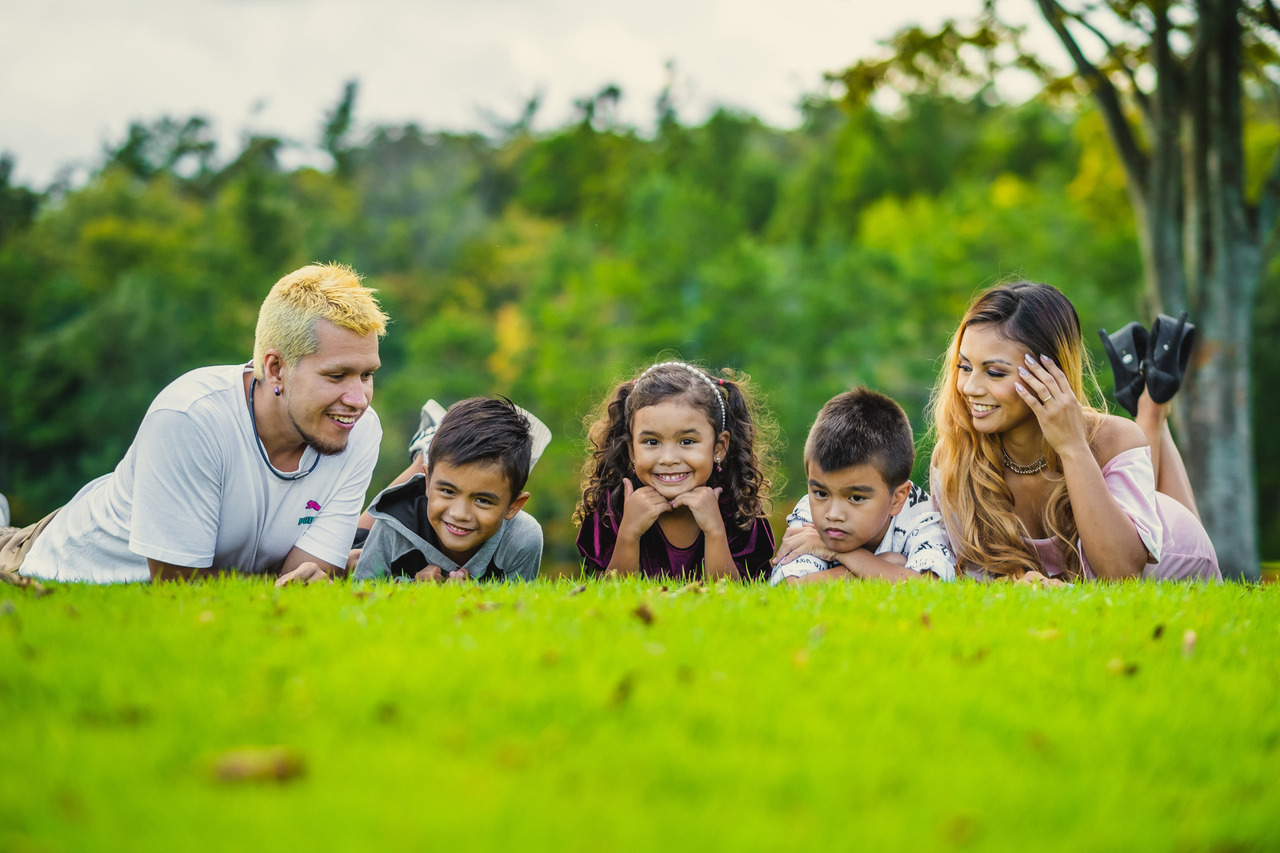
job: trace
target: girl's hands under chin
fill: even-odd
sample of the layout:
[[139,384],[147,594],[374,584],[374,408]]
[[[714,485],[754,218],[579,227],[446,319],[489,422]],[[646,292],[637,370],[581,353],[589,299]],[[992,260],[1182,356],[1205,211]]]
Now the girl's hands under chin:
[[700,528],[705,534],[724,529],[724,522],[719,509],[718,499],[722,491],[721,487],[712,488],[707,486],[700,486],[674,497],[670,504],[672,509],[687,505]]
[[1087,449],[1083,411],[1064,373],[1053,360],[1044,355],[1037,359],[1027,353],[1023,364],[1018,368],[1021,381],[1014,384],[1017,392],[1036,417],[1046,441],[1060,455],[1072,447]]
[[673,506],[652,487],[646,486],[636,489],[629,478],[624,478],[624,497],[623,516],[621,526],[634,525],[634,531],[637,536],[648,530],[660,515],[671,510]]

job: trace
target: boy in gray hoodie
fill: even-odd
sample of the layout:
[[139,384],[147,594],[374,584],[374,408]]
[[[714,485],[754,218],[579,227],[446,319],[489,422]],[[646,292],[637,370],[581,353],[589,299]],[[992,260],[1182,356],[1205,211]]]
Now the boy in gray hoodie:
[[530,494],[523,490],[532,464],[533,440],[530,417],[507,399],[471,398],[453,405],[441,420],[427,447],[426,471],[382,491],[368,510],[374,520],[352,576],[356,580],[384,577],[407,581],[495,581],[536,579],[540,566],[543,538],[540,524],[522,509]]

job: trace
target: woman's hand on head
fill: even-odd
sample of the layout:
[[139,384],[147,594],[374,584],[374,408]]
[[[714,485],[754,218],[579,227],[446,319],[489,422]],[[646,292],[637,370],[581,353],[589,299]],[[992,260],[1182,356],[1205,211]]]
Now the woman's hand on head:
[[629,478],[623,478],[624,494],[623,518],[620,527],[632,526],[632,532],[638,537],[648,530],[661,514],[668,512],[674,507],[650,485],[636,489]]
[[1019,369],[1020,381],[1015,383],[1015,388],[1037,419],[1045,439],[1055,451],[1064,456],[1073,448],[1088,452],[1083,409],[1075,396],[1065,374],[1054,361],[1046,356],[1035,357],[1028,353]]
[[669,505],[673,508],[687,506],[692,513],[700,529],[705,533],[724,531],[724,521],[720,511],[718,499],[722,491],[721,487],[712,488],[707,486],[699,486],[675,497]]

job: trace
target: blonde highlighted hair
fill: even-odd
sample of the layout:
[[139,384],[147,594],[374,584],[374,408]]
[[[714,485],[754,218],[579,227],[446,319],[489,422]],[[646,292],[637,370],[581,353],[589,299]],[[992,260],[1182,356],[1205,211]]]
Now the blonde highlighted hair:
[[376,291],[362,285],[360,276],[350,267],[340,264],[312,264],[299,269],[281,278],[272,288],[261,307],[256,328],[254,352],[254,375],[261,381],[264,377],[264,358],[269,349],[277,349],[283,362],[292,367],[304,356],[315,352],[318,348],[317,321],[326,320],[338,327],[363,336],[373,333],[384,336],[388,318],[382,311],[373,295]]
[[[1041,562],[1024,525],[1014,512],[1013,495],[1004,480],[1001,436],[977,432],[958,381],[960,350],[967,328],[989,324],[1004,338],[1027,348],[1030,353],[1051,356],[1062,370],[1085,412],[1086,434],[1091,444],[1104,415],[1094,402],[1101,398],[1082,339],[1079,317],[1069,300],[1053,286],[1028,282],[998,285],[979,294],[971,303],[950,344],[931,399],[930,412],[935,442],[933,461],[936,477],[933,487],[956,555],[958,575],[968,570],[995,576],[1020,577],[1027,571],[1042,571]],[[1041,524],[1060,553],[1068,576],[1077,578],[1082,572],[1077,546],[1078,534],[1060,458],[1046,441],[1040,448],[1047,461],[1047,474],[1056,481],[1040,516]]]

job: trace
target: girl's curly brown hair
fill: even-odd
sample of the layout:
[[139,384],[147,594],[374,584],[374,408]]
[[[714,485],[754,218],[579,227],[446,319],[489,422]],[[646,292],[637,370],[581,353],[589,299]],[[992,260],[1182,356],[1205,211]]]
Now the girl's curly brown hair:
[[722,488],[720,502],[727,521],[744,530],[769,512],[771,481],[774,465],[771,451],[777,437],[777,424],[752,397],[747,387],[749,376],[724,367],[717,375],[690,364],[664,364],[621,383],[586,420],[588,458],[584,467],[583,494],[573,517],[578,524],[598,510],[621,519],[624,495],[623,482],[631,468],[631,424],[636,410],[680,397],[705,415],[718,435],[721,422],[721,401],[724,405],[725,428],[730,434],[729,447],[719,472],[714,472],[706,485]]

